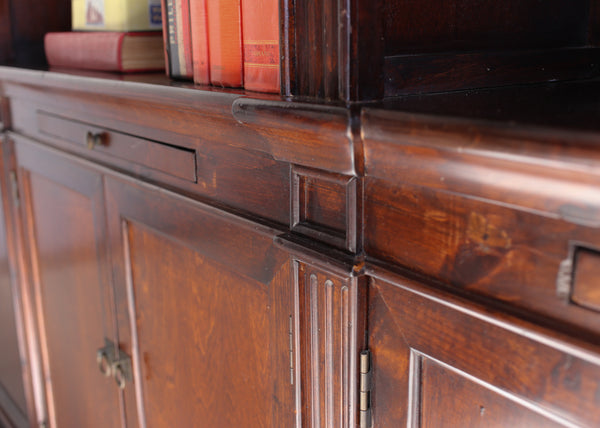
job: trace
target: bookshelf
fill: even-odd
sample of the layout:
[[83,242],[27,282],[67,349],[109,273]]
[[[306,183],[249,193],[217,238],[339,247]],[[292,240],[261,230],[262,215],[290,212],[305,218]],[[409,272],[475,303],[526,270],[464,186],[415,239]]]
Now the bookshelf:
[[[532,83],[586,79],[598,76],[600,68],[596,59],[599,55],[600,29],[598,0],[578,0],[569,4],[556,0],[541,3],[535,0],[498,2],[471,0],[414,2],[405,0],[382,1],[348,0],[343,1],[323,0],[319,2],[280,0],[281,95],[286,97],[347,102],[374,101],[417,93],[428,93]],[[47,31],[69,31],[69,0],[53,0],[40,5],[6,0],[2,3],[4,24],[0,60],[5,64],[43,65],[42,38]]]

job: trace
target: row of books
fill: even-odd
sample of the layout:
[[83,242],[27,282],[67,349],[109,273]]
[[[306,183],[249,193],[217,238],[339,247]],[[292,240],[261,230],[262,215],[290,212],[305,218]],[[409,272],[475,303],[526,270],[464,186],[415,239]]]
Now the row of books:
[[47,33],[45,40],[46,55],[50,66],[107,71],[130,72],[164,70],[173,78],[193,80],[197,83],[231,87],[243,87],[247,89],[266,92],[279,92],[279,21],[277,0],[72,0],[73,32]]

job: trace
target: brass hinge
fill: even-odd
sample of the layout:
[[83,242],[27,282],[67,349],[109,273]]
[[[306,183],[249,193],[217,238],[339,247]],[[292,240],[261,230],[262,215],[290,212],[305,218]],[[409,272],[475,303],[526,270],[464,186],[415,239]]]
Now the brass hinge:
[[360,382],[359,401],[360,405],[359,409],[360,413],[360,428],[370,428],[372,423],[371,406],[371,360],[369,350],[361,351],[360,358]]
[[294,383],[294,361],[293,338],[293,318],[291,314],[289,317],[289,358],[290,380],[290,384],[293,385]]
[[13,201],[13,202],[15,206],[19,206],[20,199],[20,195],[18,185],[16,172],[14,171],[10,171],[9,176],[10,183]]

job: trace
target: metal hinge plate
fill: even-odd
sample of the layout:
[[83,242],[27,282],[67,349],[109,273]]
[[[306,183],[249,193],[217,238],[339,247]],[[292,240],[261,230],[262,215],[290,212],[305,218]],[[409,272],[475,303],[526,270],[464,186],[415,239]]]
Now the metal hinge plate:
[[359,400],[360,422],[360,428],[370,428],[372,424],[371,405],[371,360],[370,351],[366,350],[361,352],[360,357],[360,383]]
[[18,207],[20,202],[20,195],[18,185],[17,176],[15,171],[10,171],[9,176],[10,183],[13,201],[14,205]]

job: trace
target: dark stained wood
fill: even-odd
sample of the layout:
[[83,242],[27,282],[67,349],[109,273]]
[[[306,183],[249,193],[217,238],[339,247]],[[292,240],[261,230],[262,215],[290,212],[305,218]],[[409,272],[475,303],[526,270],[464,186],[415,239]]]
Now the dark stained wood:
[[351,177],[298,167],[295,167],[292,172],[292,212],[291,227],[294,231],[355,253],[360,243],[358,227],[361,210],[360,200],[360,190],[355,177]]
[[302,386],[297,389],[301,397],[298,413],[297,426],[308,427],[339,426],[347,427],[356,426],[357,422],[358,384],[358,362],[359,354],[364,348],[363,338],[361,333],[364,326],[364,308],[358,307],[365,302],[365,284],[357,278],[341,278],[321,269],[302,263],[295,263],[296,280],[294,321],[296,334],[295,347],[300,350],[296,356],[297,379]]
[[99,371],[96,361],[96,351],[104,345],[105,337],[115,341],[113,321],[111,282],[106,257],[104,214],[102,208],[102,182],[98,174],[36,147],[23,139],[15,137],[23,215],[25,219],[27,244],[30,252],[31,280],[39,329],[48,411],[47,417],[53,426],[116,426],[120,425],[119,394],[113,379],[104,377]]
[[[266,140],[249,126],[242,126],[232,118],[231,96],[206,93],[208,99],[226,103],[229,108],[215,106],[211,112],[158,103],[159,96],[154,101],[141,104],[134,98],[118,98],[79,92],[35,90],[19,86],[11,87],[11,110],[14,116],[14,129],[23,134],[48,142],[57,147],[113,167],[131,172],[140,177],[183,192],[196,198],[209,199],[214,203],[252,215],[258,215],[280,224],[289,224],[289,196],[290,188],[289,165],[273,159],[274,155],[289,158],[288,144],[272,144],[272,140]],[[85,140],[85,128],[81,128],[81,123],[90,124],[90,129],[102,132],[116,132],[115,137],[125,134],[158,143],[164,153],[174,151],[176,156],[156,156],[144,150],[141,159],[137,145],[102,147],[89,151],[80,141]],[[52,136],[48,135],[47,124],[39,118],[54,115],[58,110],[65,123],[52,129]],[[196,183],[187,183],[177,177],[185,173],[186,178],[196,173]],[[194,170],[190,172],[189,163],[191,152],[196,154]],[[343,127],[339,126],[334,129],[344,143]],[[333,156],[324,153],[323,159],[314,163],[320,164]],[[84,133],[80,136],[73,134],[73,127]],[[62,85],[60,75],[55,75],[57,85]],[[193,90],[181,90],[185,94],[198,94]],[[299,154],[295,160],[300,161],[308,155]],[[123,141],[141,141],[124,137]],[[248,178],[240,182],[239,175],[243,175]],[[131,89],[140,89],[140,85],[133,85]],[[298,146],[298,140],[291,139]],[[181,164],[184,159],[188,165]],[[135,158],[133,165],[130,160]]]
[[[8,238],[12,238],[11,232],[7,232],[11,225],[5,213],[9,213],[10,199],[10,188],[7,182],[8,177],[4,174],[5,168],[3,163],[0,167],[2,196],[0,200],[0,342],[2,349],[0,353],[0,422],[4,416],[6,425],[13,425],[17,427],[24,427],[28,425],[27,416],[29,408],[27,402],[24,381],[26,377],[25,346],[23,342],[21,304],[16,282],[17,275],[14,271],[14,255],[10,255]],[[1,162],[8,154],[4,155],[4,147],[0,158]]]
[[5,63],[13,58],[14,55],[12,43],[11,27],[10,0],[0,0],[0,63]]
[[[43,38],[45,33],[53,31],[69,31],[71,27],[71,0],[52,0],[41,2],[33,0],[6,0],[2,3],[7,3],[10,13],[9,36],[8,40],[12,47],[12,51],[8,57],[1,58],[4,62],[8,58],[11,63],[38,66],[45,65],[46,63],[43,47]],[[2,5],[2,9],[6,10],[6,6]]]
[[[284,3],[287,23],[282,41],[289,47],[283,50],[293,57],[283,60],[285,69],[295,71],[286,75],[296,82],[286,87],[286,95],[330,100],[367,101],[409,93],[430,92],[534,82],[575,79],[598,75],[597,56],[598,32],[597,1],[579,0],[567,4],[561,1],[516,0],[497,2],[474,0],[437,1],[421,2],[405,0],[378,1],[346,0],[340,2],[326,1]],[[295,34],[295,43],[288,42]]]
[[[166,145],[155,141],[138,138],[111,130],[102,128],[92,125],[67,119],[57,115],[38,111],[37,115],[39,132],[75,144],[86,146],[89,150],[104,151],[109,155],[168,175],[192,182],[196,182],[196,154],[194,150],[172,145]],[[88,147],[87,133],[100,137],[100,141],[94,142],[92,147]]]
[[[598,81],[531,86],[404,97],[366,105],[338,102],[380,97],[384,40],[377,22],[395,5],[436,10],[428,24],[447,34],[440,17],[448,13],[448,23],[467,19],[463,7],[478,3],[482,21],[465,23],[469,38],[451,54],[434,50],[405,54],[406,64],[425,64],[407,71],[412,86],[435,90],[492,84],[476,73],[484,57],[499,61],[498,75],[515,82],[580,75],[583,57],[596,51],[580,45],[591,28],[579,28],[581,3],[574,3],[573,15],[542,16],[538,27],[526,29],[533,15],[497,24],[498,39],[486,33],[476,51],[469,50],[488,21],[536,9],[537,3],[427,2],[329,1],[285,4],[282,48],[298,53],[285,64],[283,84],[292,97],[299,81],[310,96],[333,98],[330,105],[231,91],[200,90],[155,76],[114,77],[0,68],[1,88],[11,120],[10,136],[17,140],[24,208],[14,223],[24,222],[25,233],[8,239],[25,262],[19,270],[26,324],[27,356],[41,359],[43,376],[33,379],[38,419],[63,417],[62,389],[70,387],[81,401],[88,395],[57,378],[56,358],[70,342],[89,348],[88,337],[110,335],[133,360],[134,378],[122,393],[122,405],[105,424],[136,426],[189,426],[201,421],[212,426],[356,426],[359,351],[368,346],[373,352],[373,426],[426,425],[598,425],[600,316],[595,309],[595,261],[575,257],[600,248]],[[103,293],[83,293],[82,302],[58,311],[69,297],[79,298],[73,277],[109,292],[114,280],[116,309],[98,307]],[[90,151],[81,144],[86,128],[110,134],[109,146]],[[104,308],[104,320],[50,333],[52,320],[101,317]],[[495,48],[524,32],[533,36],[514,45],[508,59]],[[554,25],[570,30],[561,35],[542,35]],[[518,58],[538,63],[530,75]],[[304,40],[295,20],[312,29]],[[79,405],[82,418],[94,416]],[[195,153],[195,166],[190,170],[190,153]],[[565,7],[551,0],[548,8]],[[117,148],[116,137],[127,143]]]
[[354,170],[352,141],[348,137],[349,111],[340,107],[333,107],[309,104],[278,102],[267,103],[247,98],[241,98],[234,101],[232,108],[234,118],[265,137],[265,142],[269,145],[267,151],[277,159],[300,165],[327,170],[344,174],[352,174]]
[[500,426],[562,426],[567,425],[596,426],[599,422],[597,410],[600,378],[596,348],[591,352],[572,343],[569,335],[557,337],[553,333],[438,292],[415,282],[378,271],[372,271],[378,277],[372,280],[369,299],[369,342],[374,366],[373,413],[374,426],[489,426],[495,422]]
[[292,426],[294,388],[290,380],[289,323],[291,312],[291,265],[288,255],[272,245],[276,231],[152,187],[106,177],[106,191],[111,247],[115,249],[113,257],[120,343],[124,350],[133,357],[136,383],[126,394],[126,409],[136,409],[141,426],[184,426],[196,420],[215,426]]
[[348,0],[340,1],[325,0],[318,2],[296,2],[286,8],[292,17],[289,22],[289,26],[295,29],[295,49],[290,52],[293,56],[293,62],[285,62],[287,67],[295,67],[294,74],[289,74],[295,78],[292,95],[304,98],[351,101],[378,99],[383,97],[383,80],[377,77],[383,65],[383,19],[381,15],[382,4],[378,1]]
[[[585,142],[592,146],[596,145],[594,137],[586,133],[594,133],[600,130],[596,105],[600,102],[600,79],[591,80],[529,85],[405,96],[381,102],[381,108],[392,111],[422,114],[444,119],[446,130],[454,135],[456,128],[453,124],[457,118],[488,122],[489,129],[494,121],[496,129],[503,129],[503,132],[509,132],[517,138],[531,140],[533,132],[538,134],[537,140],[563,141],[567,145],[577,142]],[[390,124],[395,120],[390,116]]]
[[584,79],[597,76],[600,70],[597,59],[600,49],[563,48],[565,49],[487,52],[465,53],[450,53],[392,56],[385,59],[384,73],[385,79],[385,97],[426,92],[436,92],[548,81]]
[[[528,316],[537,314],[574,324],[597,336],[599,322],[584,309],[573,305],[566,307],[558,281],[562,261],[570,257],[570,241],[578,241],[594,246],[599,242],[600,209],[596,175],[598,158],[594,145],[584,142],[563,140],[566,134],[531,132],[515,136],[510,128],[490,124],[434,119],[411,115],[373,114],[365,111],[363,118],[366,165],[365,196],[365,251],[370,257],[405,267],[441,281],[458,290],[483,295],[508,303]],[[568,324],[560,323],[557,328],[569,330]]]
[[385,56],[415,53],[453,51],[541,49],[585,45],[589,4],[596,2],[585,0],[578,0],[567,3],[559,0],[546,1],[541,3],[536,0],[507,1],[501,2],[471,0],[414,2],[409,0],[394,0],[384,2],[385,18]]

